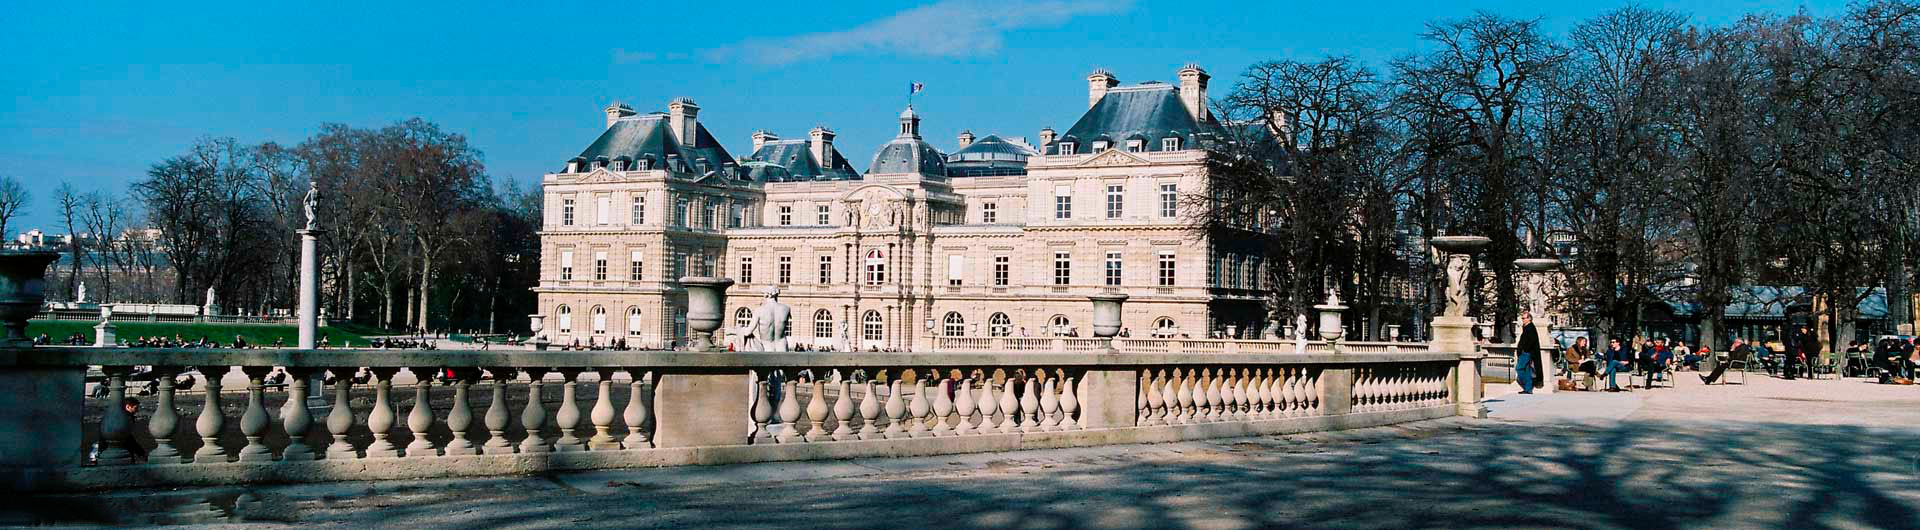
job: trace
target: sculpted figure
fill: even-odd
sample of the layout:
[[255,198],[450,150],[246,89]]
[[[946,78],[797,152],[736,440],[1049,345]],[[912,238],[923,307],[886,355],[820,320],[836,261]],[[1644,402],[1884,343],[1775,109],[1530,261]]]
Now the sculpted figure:
[[319,191],[317,186],[317,182],[310,181],[310,187],[304,198],[303,203],[304,213],[307,220],[305,227],[308,230],[317,230],[317,216],[316,212],[319,200]]
[[1446,271],[1447,275],[1447,284],[1446,288],[1447,300],[1447,306],[1444,311],[1444,315],[1450,317],[1466,317],[1467,306],[1466,277],[1469,260],[1462,256],[1458,256],[1449,259]]
[[752,318],[747,327],[739,332],[745,344],[745,349],[749,351],[786,351],[786,323],[790,314],[790,308],[777,300],[779,293],[778,287],[767,287],[765,301],[753,311]]

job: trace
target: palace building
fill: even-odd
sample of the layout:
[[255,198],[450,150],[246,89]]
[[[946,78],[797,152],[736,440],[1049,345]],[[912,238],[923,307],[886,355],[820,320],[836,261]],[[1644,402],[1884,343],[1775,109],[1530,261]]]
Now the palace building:
[[554,344],[607,345],[623,338],[630,347],[660,347],[685,334],[685,295],[675,279],[685,276],[723,276],[738,282],[729,290],[727,327],[739,326],[771,285],[792,308],[789,337],[799,343],[905,350],[929,347],[933,336],[1041,336],[1072,333],[1091,336],[1090,294],[1128,293],[1123,320],[1131,336],[1207,336],[1209,331],[1256,326],[1265,313],[1260,259],[1232,237],[1205,236],[1192,228],[1187,200],[1206,193],[1205,147],[1223,139],[1226,129],[1205,105],[1208,73],[1191,64],[1177,71],[1177,84],[1154,82],[1123,86],[1105,70],[1089,75],[1088,109],[1068,131],[1040,130],[1038,143],[962,132],[953,152],[943,152],[920,134],[922,116],[910,106],[898,115],[897,136],[879,147],[862,171],[841,153],[832,130],[814,127],[802,139],[755,131],[744,156],[735,155],[698,121],[702,109],[689,98],[674,99],[663,112],[641,114],[619,103],[605,109],[606,130],[559,172],[543,176],[542,278],[537,290],[546,335]]

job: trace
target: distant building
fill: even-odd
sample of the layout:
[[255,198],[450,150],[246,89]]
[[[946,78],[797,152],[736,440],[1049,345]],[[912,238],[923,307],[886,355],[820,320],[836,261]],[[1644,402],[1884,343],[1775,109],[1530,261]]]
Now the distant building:
[[556,343],[607,344],[621,337],[637,345],[659,345],[685,334],[685,294],[675,280],[684,276],[725,276],[736,281],[728,302],[727,327],[742,325],[765,287],[776,286],[793,309],[789,335],[802,343],[833,344],[843,331],[857,348],[924,348],[936,336],[1042,336],[1060,333],[1091,334],[1090,294],[1129,293],[1123,322],[1133,336],[1184,335],[1199,338],[1230,326],[1241,334],[1260,327],[1264,312],[1263,264],[1254,241],[1196,235],[1183,213],[1184,198],[1206,194],[1205,147],[1225,138],[1225,127],[1205,108],[1208,73],[1192,65],[1178,70],[1178,84],[1148,83],[1124,87],[1105,70],[1089,75],[1089,107],[1063,135],[1043,128],[1037,143],[961,133],[957,150],[945,154],[921,136],[921,113],[910,106],[897,115],[897,136],[878,147],[861,173],[840,153],[832,130],[817,126],[802,141],[756,131],[749,154],[737,158],[697,120],[701,108],[688,98],[674,99],[663,112],[641,114],[619,103],[605,108],[606,130],[560,171],[543,176],[542,280],[536,289],[547,335]]

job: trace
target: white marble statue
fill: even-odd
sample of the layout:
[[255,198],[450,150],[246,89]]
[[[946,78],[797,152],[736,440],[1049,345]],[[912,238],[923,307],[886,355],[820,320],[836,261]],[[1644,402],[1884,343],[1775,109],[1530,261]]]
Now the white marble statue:
[[1447,304],[1443,314],[1449,317],[1465,317],[1468,307],[1466,282],[1467,268],[1470,260],[1461,255],[1450,258],[1446,269],[1447,279],[1446,293],[1447,297]]
[[83,281],[78,284],[75,300],[76,303],[85,303],[89,302],[88,297],[88,293],[86,284]]
[[785,326],[790,314],[790,307],[778,301],[779,290],[775,287],[768,287],[765,292],[765,301],[753,311],[751,319],[747,326],[739,330],[739,334],[744,343],[744,351],[787,351],[786,330]]
[[212,316],[214,313],[216,305],[216,292],[215,288],[210,286],[206,292],[206,296],[205,303],[203,307],[203,311],[206,316]]
[[310,187],[303,200],[304,213],[306,218],[306,223],[305,228],[310,231],[317,230],[317,216],[316,212],[318,205],[320,192],[315,181],[310,181]]
[[1296,353],[1305,353],[1307,338],[1307,321],[1305,313],[1296,314],[1294,330],[1294,336],[1296,349]]

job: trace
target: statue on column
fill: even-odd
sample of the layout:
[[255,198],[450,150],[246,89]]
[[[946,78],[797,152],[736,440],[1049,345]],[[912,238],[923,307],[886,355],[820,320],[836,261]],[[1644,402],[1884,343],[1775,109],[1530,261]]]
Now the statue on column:
[[206,316],[213,316],[216,308],[216,292],[215,287],[210,286],[206,292],[206,297],[203,309],[203,314]]
[[779,290],[775,287],[768,287],[765,292],[765,301],[753,311],[751,319],[747,326],[739,332],[747,351],[787,351],[786,338],[786,323],[790,315],[790,307],[778,301]]
[[319,191],[317,185],[317,181],[310,181],[309,189],[306,194],[303,201],[303,205],[306,222],[305,229],[309,231],[317,230],[317,210],[319,199]]
[[1470,260],[1465,255],[1451,257],[1448,262],[1446,270],[1447,278],[1446,292],[1447,298],[1447,304],[1443,314],[1449,317],[1465,317],[1468,303],[1466,282],[1467,270]]
[[77,287],[77,290],[74,302],[77,303],[85,303],[89,302],[88,297],[87,285],[83,282],[80,282]]

